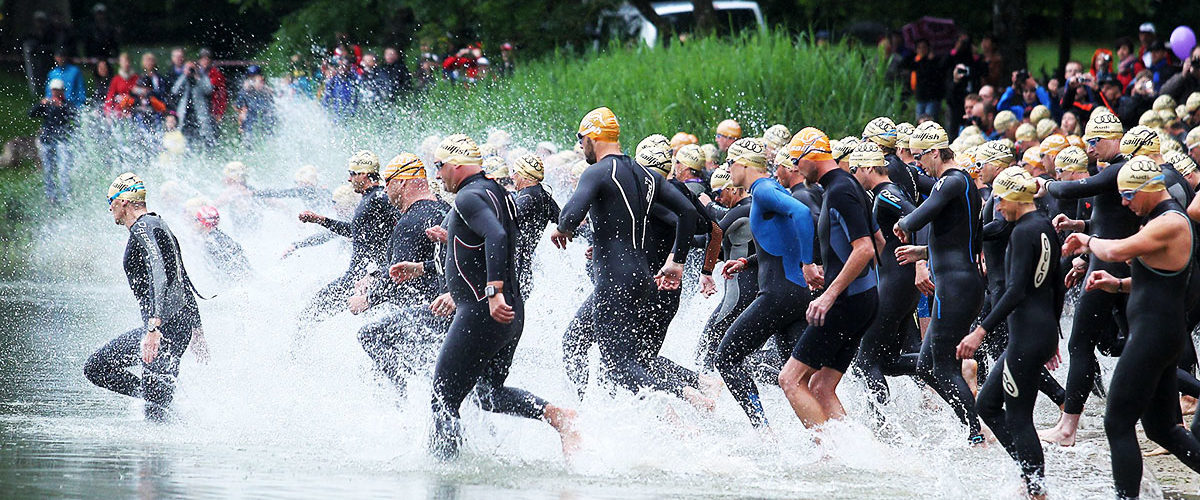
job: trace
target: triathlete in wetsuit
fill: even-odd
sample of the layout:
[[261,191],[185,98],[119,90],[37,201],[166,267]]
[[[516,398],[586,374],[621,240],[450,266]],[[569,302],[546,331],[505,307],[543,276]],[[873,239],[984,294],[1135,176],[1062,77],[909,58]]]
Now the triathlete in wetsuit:
[[[712,369],[715,354],[726,331],[755,298],[758,292],[757,266],[748,267],[733,278],[723,281],[724,289],[722,299],[707,321],[702,334],[697,356],[703,369]],[[756,253],[756,246],[749,223],[749,218],[753,199],[745,188],[733,184],[727,169],[719,168],[710,179],[715,192],[729,203],[730,208],[720,220],[719,225],[722,230],[722,258],[727,262],[748,258]]]
[[[146,194],[144,183],[134,173],[125,173],[118,177],[109,188],[108,202],[115,222],[128,228],[130,232],[123,263],[128,282],[138,303],[144,325],[126,332],[102,347],[89,357],[84,368],[85,376],[97,386],[125,395],[145,400],[144,414],[148,420],[163,420],[172,400],[181,357],[195,334],[200,335],[201,321],[192,285],[184,268],[178,242],[164,221],[156,214],[147,212],[145,204]],[[141,364],[143,375],[138,377],[126,369]]]
[[517,244],[516,206],[506,190],[482,173],[482,158],[475,143],[463,134],[446,137],[435,152],[439,177],[450,191],[456,193],[454,206],[447,228],[446,284],[456,305],[456,311],[434,369],[432,400],[434,423],[430,444],[431,451],[440,458],[456,456],[460,444],[459,407],[472,390],[481,409],[527,418],[546,420],[561,433],[565,453],[575,446],[571,422],[573,412],[560,409],[526,391],[505,385],[524,324],[524,306],[513,262]]
[[[587,159],[594,162],[581,176],[575,192],[562,211],[558,228],[552,237],[556,245],[563,249],[586,215],[589,219],[593,234],[593,259],[595,266],[594,315],[602,361],[610,379],[620,386],[634,392],[647,387],[686,397],[686,390],[678,384],[653,376],[638,356],[641,339],[628,333],[642,331],[652,311],[655,278],[664,289],[678,285],[697,215],[691,203],[662,179],[620,152],[618,141],[619,127],[615,117],[607,107],[588,112],[581,124],[579,134]],[[656,276],[652,276],[645,252],[647,221],[654,205],[662,205],[678,217],[673,257]]]
[[265,189],[252,190],[253,196],[257,198],[292,198],[301,200],[306,210],[317,211],[323,210],[329,207],[329,190],[317,186],[318,176],[316,166],[306,165],[299,169],[295,175],[296,186],[289,188]]
[[[1076,302],[1072,329],[1068,342],[1069,364],[1062,420],[1043,438],[1066,445],[1073,444],[1078,422],[1089,393],[1095,385],[1099,370],[1095,352],[1096,348],[1109,355],[1119,355],[1123,342],[1121,332],[1125,324],[1126,295],[1108,293],[1098,290],[1083,290]],[[1105,239],[1122,239],[1134,234],[1138,227],[1138,217],[1124,207],[1117,189],[1117,176],[1126,159],[1119,155],[1122,128],[1119,118],[1109,113],[1095,113],[1087,124],[1084,140],[1088,142],[1089,152],[1108,165],[1090,177],[1068,182],[1062,181],[1045,183],[1044,190],[1057,199],[1076,199],[1092,197],[1092,216],[1079,227],[1057,226],[1059,230],[1070,229]],[[1129,277],[1129,266],[1123,262],[1108,262],[1092,257],[1085,277],[1097,271],[1104,271],[1118,278]]]
[[315,222],[337,234],[351,239],[353,247],[350,265],[344,274],[327,285],[312,298],[301,314],[302,323],[322,320],[344,308],[346,299],[352,294],[355,283],[366,275],[371,263],[377,269],[384,269],[386,262],[389,237],[399,217],[399,213],[389,202],[383,186],[379,185],[379,159],[369,151],[360,151],[351,156],[349,163],[349,181],[363,196],[350,221],[335,220],[306,211],[300,214],[301,222]]
[[[796,414],[807,427],[821,425],[827,420],[844,418],[845,410],[836,393],[836,388],[857,353],[862,337],[873,321],[878,308],[877,279],[873,263],[882,238],[871,214],[871,205],[865,191],[849,172],[840,168],[833,157],[828,154],[828,139],[822,131],[809,127],[800,131],[790,144],[789,151],[795,165],[809,181],[818,181],[825,190],[817,231],[824,270],[825,290],[809,303],[806,316],[809,323],[780,374],[779,382]],[[883,166],[880,155],[873,166]],[[875,143],[868,143],[876,151]]]
[[[885,243],[880,250],[881,257],[878,267],[879,282],[878,286],[879,308],[874,322],[863,336],[856,361],[856,373],[863,378],[878,404],[885,404],[889,398],[889,390],[885,376],[915,375],[916,371],[916,356],[902,356],[910,331],[916,327],[913,317],[919,296],[915,283],[914,264],[902,265],[893,256],[902,243],[890,230],[883,234]],[[873,196],[872,213],[877,227],[890,228],[916,208],[903,189],[889,180],[887,167],[875,165],[887,160],[882,151],[871,151],[870,146],[860,146],[861,150],[851,154],[851,167],[862,186],[870,190]]]
[[560,215],[560,207],[543,185],[544,167],[541,158],[532,153],[527,153],[515,159],[513,167],[513,177],[517,191],[514,195],[517,208],[517,220],[519,232],[516,266],[523,299],[527,299],[532,290],[532,275],[533,255],[548,224],[557,223]]
[[751,304],[739,315],[724,335],[714,360],[714,365],[725,381],[732,395],[755,427],[767,426],[768,422],[759,398],[758,388],[743,362],[747,356],[761,348],[768,339],[790,329],[795,337],[806,326],[805,313],[810,296],[802,266],[811,263],[814,228],[808,208],[790,196],[789,192],[768,175],[763,143],[758,139],[749,138],[736,141],[729,149],[731,180],[736,185],[749,188],[753,201],[750,209],[749,224],[758,247],[756,253],[747,257],[728,261],[725,270],[726,280],[733,280],[732,275],[748,268],[757,267],[758,293]]
[[195,226],[202,239],[204,251],[209,263],[219,274],[224,280],[238,280],[248,278],[252,271],[249,262],[244,253],[242,246],[218,228],[220,221],[220,215],[216,208],[211,206],[205,206],[199,208],[195,216]]
[[1089,275],[1086,287],[1104,293],[1128,293],[1129,337],[1114,370],[1109,388],[1104,425],[1110,446],[1114,484],[1118,498],[1137,498],[1140,492],[1142,456],[1135,427],[1139,419],[1147,437],[1165,448],[1191,469],[1200,472],[1200,441],[1180,424],[1182,418],[1177,393],[1177,361],[1186,344],[1186,290],[1195,266],[1192,261],[1194,240],[1191,224],[1180,205],[1166,191],[1161,166],[1149,157],[1137,156],[1121,166],[1116,187],[1126,206],[1146,222],[1135,235],[1117,240],[1072,233],[1064,245],[1064,253],[1091,252],[1094,260],[1131,262],[1131,278],[1118,278],[1103,270]]
[[1045,495],[1045,465],[1042,449],[1033,420],[1033,411],[1045,364],[1056,354],[1058,341],[1057,320],[1062,309],[1065,287],[1058,278],[1062,252],[1058,236],[1047,216],[1036,209],[1034,199],[1039,184],[1021,167],[1010,167],[995,178],[994,189],[996,204],[1004,219],[1013,223],[1007,242],[1003,270],[993,265],[988,272],[1005,274],[1003,294],[977,328],[960,343],[957,354],[960,359],[970,359],[988,333],[1005,321],[1010,325],[1007,345],[979,392],[977,406],[979,414],[1009,454],[1020,465],[1030,497]]
[[918,361],[918,374],[952,407],[962,423],[969,428],[969,440],[974,444],[982,443],[983,439],[973,403],[974,398],[962,374],[961,361],[955,358],[955,350],[960,340],[970,332],[970,327],[978,314],[983,302],[984,284],[978,268],[981,232],[979,217],[981,201],[973,179],[953,163],[954,154],[949,148],[945,131],[935,122],[925,122],[915,130],[910,140],[910,148],[925,167],[940,176],[927,199],[915,210],[897,223],[894,230],[903,242],[909,240],[911,233],[931,224],[928,252],[935,288],[932,304],[932,319],[923,341]]

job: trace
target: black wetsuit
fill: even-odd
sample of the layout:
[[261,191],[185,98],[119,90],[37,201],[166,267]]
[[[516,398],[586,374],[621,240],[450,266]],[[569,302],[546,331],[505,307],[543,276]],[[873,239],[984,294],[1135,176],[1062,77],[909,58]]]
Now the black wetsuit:
[[[154,213],[141,215],[131,227],[123,263],[128,282],[139,304],[143,325],[128,331],[102,347],[89,357],[84,368],[85,377],[98,386],[124,395],[145,399],[145,417],[156,421],[165,417],[167,407],[172,401],[180,360],[190,342],[193,330],[202,327],[193,287],[184,267],[178,242],[164,221]],[[158,355],[151,363],[144,363],[141,356],[141,342],[147,333],[146,322],[151,318],[161,319],[161,340]],[[142,365],[142,376],[133,375],[127,368]]]
[[319,211],[327,209],[330,204],[330,191],[314,186],[296,186],[298,187],[273,189],[259,189],[254,191],[253,195],[258,198],[293,198],[301,200],[302,203],[306,210],[315,211]]
[[[460,440],[459,409],[463,401],[474,389],[481,409],[533,419],[541,419],[547,402],[521,389],[505,386],[524,323],[525,312],[514,264],[518,235],[515,204],[505,189],[481,172],[461,180],[447,229],[449,246],[445,264],[447,288],[456,305],[456,311],[435,365],[431,401],[434,423],[430,445],[436,456],[445,457],[456,456]],[[516,316],[509,324],[501,324],[491,317],[486,289],[487,282],[503,282],[503,297]]]
[[877,274],[872,262],[876,253],[874,235],[878,230],[867,193],[854,177],[845,170],[835,168],[825,173],[819,180],[825,191],[817,232],[820,243],[825,282],[829,284],[834,282],[842,272],[853,250],[852,242],[868,237],[871,247],[871,259],[836,298],[827,313],[822,325],[809,325],[796,344],[792,354],[793,358],[814,369],[829,368],[844,374],[856,355],[863,336],[874,320],[878,307]]
[[887,169],[889,180],[917,206],[923,198],[921,194],[927,194],[926,190],[921,189],[922,177],[928,178],[915,167],[906,163],[894,154],[886,154],[885,159],[887,163]]
[[[698,350],[700,365],[706,369],[711,369],[717,349],[728,328],[754,299],[758,291],[758,268],[754,266],[749,267],[723,283],[724,292],[721,301],[711,315],[704,328]],[[753,197],[747,196],[732,207],[720,221],[719,225],[723,231],[722,252],[726,261],[748,258],[756,253],[756,247],[749,224],[749,215]]]
[[652,317],[655,288],[645,250],[648,219],[654,205],[662,205],[677,216],[674,261],[681,264],[685,262],[698,213],[685,196],[671,186],[659,175],[639,166],[627,155],[609,155],[588,167],[581,176],[575,192],[562,211],[558,230],[568,234],[576,231],[586,214],[592,227],[595,288],[592,297],[595,334],[600,347],[602,362],[609,378],[622,387],[635,392],[644,387],[669,391],[681,396],[683,387],[679,384],[654,376],[643,363],[639,353],[642,339],[629,333],[643,331],[645,323]]
[[891,229],[898,221],[916,208],[905,192],[897,185],[891,182],[882,182],[871,189],[874,195],[873,216],[884,237],[885,245],[881,250],[878,269],[879,277],[878,291],[879,301],[878,313],[873,324],[863,336],[856,364],[858,375],[863,378],[869,390],[873,392],[877,403],[884,404],[889,400],[889,390],[885,376],[915,375],[917,356],[903,356],[906,338],[916,326],[913,317],[919,298],[919,292],[915,285],[915,265],[900,265],[894,257],[896,249],[903,245]]
[[970,440],[977,442],[982,439],[974,405],[974,398],[961,372],[961,361],[956,358],[957,345],[968,333],[981,308],[984,296],[984,284],[978,268],[978,257],[980,250],[981,226],[979,218],[981,199],[973,181],[966,172],[958,169],[947,169],[934,185],[927,199],[913,212],[899,221],[900,227],[910,234],[927,225],[931,225],[928,248],[931,273],[936,288],[932,303],[932,318],[923,341],[917,367],[918,374],[952,407],[962,423],[968,427]]
[[[1121,332],[1125,330],[1126,295],[1094,291],[1082,291],[1076,303],[1073,326],[1068,343],[1070,362],[1066,384],[1065,413],[1077,415],[1082,413],[1088,394],[1096,384],[1098,365],[1095,354],[1096,348],[1109,355],[1118,355],[1122,350],[1124,341]],[[1123,239],[1138,231],[1139,222],[1137,216],[1123,205],[1117,186],[1117,176],[1125,161],[1118,157],[1108,166],[1092,176],[1079,180],[1048,183],[1046,188],[1051,196],[1062,199],[1092,198],[1092,215],[1084,232],[1105,239]],[[1086,276],[1095,271],[1105,270],[1117,278],[1129,277],[1129,266],[1122,262],[1105,262],[1092,257]]]
[[379,273],[367,293],[368,303],[371,307],[386,302],[394,303],[400,309],[362,327],[358,334],[358,340],[379,370],[403,390],[407,377],[426,364],[432,349],[444,337],[450,319],[433,316],[428,305],[441,289],[441,245],[429,240],[425,233],[427,229],[441,223],[451,207],[442,200],[417,200],[402,214],[394,229],[390,240],[389,263],[419,262],[424,264],[425,274],[400,284],[393,283],[385,268]]
[[[813,223],[813,227],[816,228],[819,221],[824,193],[823,187],[819,183],[811,185],[802,182],[798,182],[789,189],[793,198],[805,204],[812,216]],[[813,258],[815,263],[821,264],[821,248],[818,234],[814,234],[813,249]]]
[[547,225],[558,221],[560,214],[560,206],[539,182],[513,194],[517,208],[517,221],[519,230],[518,247],[516,255],[516,267],[524,299],[527,299],[532,290],[532,269],[533,255]]
[[[1061,245],[1057,234],[1047,216],[1035,210],[1022,216],[1012,227],[1006,248],[1003,294],[995,301],[991,311],[981,322],[981,327],[990,333],[1004,320],[1010,325],[1007,345],[979,392],[977,404],[979,415],[1012,457],[1021,467],[1030,495],[1044,494],[1044,459],[1042,449],[1033,421],[1033,411],[1045,364],[1057,352],[1058,334],[1057,322],[1065,295],[1065,287],[1060,279]],[[993,264],[989,272],[999,274],[1002,270]]]
[[320,321],[345,308],[345,301],[353,291],[354,283],[365,276],[372,262],[376,269],[386,269],[389,237],[401,214],[390,203],[383,186],[373,186],[365,192],[350,222],[326,218],[320,219],[320,224],[334,233],[352,239],[352,254],[349,268],[344,274],[327,285],[312,298],[301,314],[301,322]]
[[[758,293],[751,304],[742,312],[728,329],[721,342],[713,364],[725,381],[731,394],[743,409],[754,426],[764,426],[768,424],[759,396],[758,388],[743,363],[746,357],[760,349],[769,338],[786,334],[796,338],[807,325],[805,318],[810,293],[802,275],[797,276],[800,270],[790,270],[785,258],[810,263],[812,255],[804,255],[812,246],[811,240],[815,233],[808,207],[791,197],[789,192],[772,179],[764,178],[756,181],[751,187],[752,198],[750,223],[756,242],[760,243],[755,254],[747,257],[747,268],[757,266],[758,278]],[[789,221],[791,226],[800,228],[798,233],[784,236],[800,241],[797,255],[774,255],[760,244],[764,241],[780,240],[783,236],[770,233],[781,229],[759,221]]]
[[227,280],[237,280],[249,277],[251,270],[250,265],[244,253],[242,246],[216,227],[203,234],[203,241],[205,252],[210,264]]
[[[1192,433],[1180,425],[1182,419],[1177,390],[1177,361],[1186,344],[1185,293],[1195,265],[1191,260],[1180,270],[1164,271],[1147,266],[1139,257],[1131,261],[1131,291],[1128,298],[1129,337],[1114,369],[1108,393],[1104,425],[1110,446],[1114,484],[1119,498],[1135,498],[1139,495],[1142,472],[1142,457],[1135,426],[1140,418],[1147,437],[1165,448],[1191,469],[1200,472],[1200,444]],[[1147,223],[1157,217],[1187,217],[1182,207],[1171,198],[1158,204],[1144,219]]]
[[[639,335],[641,342],[639,352],[643,365],[650,369],[653,376],[661,380],[668,380],[671,385],[698,386],[698,375],[693,371],[685,368],[660,354],[670,325],[678,311],[682,293],[682,287],[672,290],[654,290],[649,320],[643,323],[643,330]],[[664,206],[653,206],[648,221],[645,249],[648,263],[656,268],[662,265],[674,250],[675,236],[677,232],[678,217]]]

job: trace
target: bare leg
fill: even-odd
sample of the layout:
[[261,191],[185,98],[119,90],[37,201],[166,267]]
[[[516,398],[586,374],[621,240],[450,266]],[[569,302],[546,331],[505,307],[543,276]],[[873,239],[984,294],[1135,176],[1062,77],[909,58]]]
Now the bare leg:
[[844,374],[831,368],[826,367],[819,370],[812,376],[809,385],[810,390],[821,406],[827,419],[840,420],[846,416],[845,410],[836,393],[836,388]]
[[576,410],[550,405],[546,405],[543,414],[543,419],[558,431],[562,445],[564,455],[568,460],[581,448],[581,438],[575,426],[575,421],[577,414]]
[[1063,413],[1056,427],[1039,432],[1039,438],[1044,441],[1055,443],[1065,447],[1074,446],[1076,439],[1076,433],[1081,415],[1075,414]]
[[795,413],[806,427],[811,428],[824,424],[828,419],[822,406],[809,389],[812,377],[817,372],[813,368],[793,358],[789,358],[779,375],[779,383]]

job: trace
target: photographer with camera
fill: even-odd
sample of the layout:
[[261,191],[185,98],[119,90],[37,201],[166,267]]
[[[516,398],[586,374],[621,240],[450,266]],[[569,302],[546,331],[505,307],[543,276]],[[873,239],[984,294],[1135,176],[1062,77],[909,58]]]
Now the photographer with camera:
[[1163,84],[1160,93],[1169,95],[1178,103],[1184,103],[1193,92],[1200,92],[1200,45],[1193,48],[1188,58],[1184,62],[1181,72],[1173,76]]
[[171,89],[171,94],[176,102],[175,109],[181,131],[187,139],[189,144],[196,144],[213,145],[216,140],[216,127],[209,109],[213,88],[209,75],[200,69],[194,61],[189,61],[184,64],[182,73],[176,80]]
[[[946,100],[947,104],[949,125],[948,130],[955,138],[962,128],[969,125],[978,125],[982,129],[982,123],[971,123],[968,113],[974,105],[979,99],[976,93],[978,89],[977,78],[969,65],[960,63],[955,66],[952,72],[951,88]],[[967,103],[966,98],[970,95],[974,95],[973,102]]]
[[1022,69],[1013,73],[1012,84],[1002,95],[997,105],[997,110],[1011,110],[1020,121],[1026,119],[1033,108],[1040,104],[1045,106],[1051,110],[1053,115],[1061,114],[1055,112],[1058,108],[1057,104],[1053,102],[1047,89],[1041,86],[1031,76],[1027,70]]
[[[1100,94],[1097,74],[1104,76],[1112,74],[1101,70],[1098,74],[1095,66],[1104,64],[1102,60],[1098,60],[1095,56],[1092,72],[1082,72],[1082,67],[1076,62],[1067,63],[1066,84],[1063,89],[1060,105],[1063,112],[1073,111],[1079,116],[1089,116],[1090,112],[1098,106],[1105,106]],[[1098,54],[1097,57],[1103,57]]]

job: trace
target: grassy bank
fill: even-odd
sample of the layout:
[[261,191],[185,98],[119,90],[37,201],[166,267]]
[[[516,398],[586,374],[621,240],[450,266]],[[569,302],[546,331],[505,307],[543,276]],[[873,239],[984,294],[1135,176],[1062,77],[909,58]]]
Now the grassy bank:
[[716,123],[725,118],[738,118],[746,135],[758,135],[773,123],[784,123],[794,131],[805,125],[817,126],[832,135],[860,134],[862,125],[875,116],[899,114],[898,90],[884,82],[883,69],[873,49],[854,49],[842,46],[817,47],[782,33],[744,35],[733,40],[705,39],[663,49],[612,49],[584,57],[562,56],[522,65],[514,78],[469,89],[446,84],[435,87],[426,97],[417,119],[434,121],[440,129],[452,128],[479,135],[487,125],[510,128],[521,139],[572,143],[580,118],[589,110],[602,105],[612,108],[621,122],[623,145],[630,148],[651,132],[669,136],[680,130],[690,132],[711,143]]

